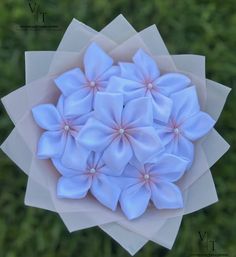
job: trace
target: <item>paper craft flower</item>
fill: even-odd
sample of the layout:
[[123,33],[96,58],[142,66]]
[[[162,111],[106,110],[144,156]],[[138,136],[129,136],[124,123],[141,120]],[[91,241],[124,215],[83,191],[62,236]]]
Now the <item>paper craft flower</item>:
[[104,205],[112,210],[116,209],[120,194],[121,190],[119,186],[117,186],[115,182],[115,178],[110,177],[112,174],[102,160],[101,155],[91,152],[88,158],[86,165],[79,170],[70,169],[62,165],[59,160],[54,160],[54,164],[57,169],[62,175],[58,182],[57,187],[57,195],[63,198],[80,199],[86,196],[89,190],[96,199]]
[[200,108],[196,91],[195,87],[192,86],[179,92],[172,94],[171,98],[173,102],[173,108],[169,120],[167,124],[160,124],[156,123],[156,127],[157,133],[161,138],[161,140],[165,146],[166,152],[167,152],[183,157],[192,162],[194,157],[194,146],[193,142],[199,139],[209,132],[212,128],[214,126],[215,122],[207,113],[200,111]]
[[213,127],[221,112],[230,89],[205,78],[205,59],[195,55],[170,55],[154,25],[137,33],[121,14],[99,33],[74,19],[65,34],[56,52],[26,52],[26,85],[4,97],[2,101],[15,126],[13,130],[0,148],[29,176],[25,199],[27,205],[58,212],[70,232],[97,225],[133,255],[150,240],[170,249],[173,245],[180,226],[183,215],[196,211],[214,203],[218,200],[210,168],[230,147]]
[[77,139],[79,143],[91,151],[100,152],[104,152],[102,157],[104,161],[110,168],[113,174],[120,175],[130,160],[134,155],[142,164],[149,159],[149,158],[158,153],[162,146],[159,138],[153,127],[153,115],[151,102],[149,98],[143,97],[130,101],[124,107],[123,95],[111,93],[98,93],[96,99],[95,103],[94,118],[90,118],[78,135]]
[[86,161],[89,154],[89,151],[82,147],[77,143],[75,139],[79,131],[91,115],[91,113],[87,113],[82,115],[67,117],[64,112],[64,108],[66,101],[64,96],[61,96],[58,102],[56,107],[52,104],[44,104],[37,106],[32,109],[33,116],[35,121],[41,128],[46,130],[39,139],[37,155],[39,159],[59,158],[67,165],[70,167],[80,167],[84,165]]
[[162,154],[155,163],[147,163],[143,165],[137,162],[133,164],[128,164],[125,169],[124,173],[124,177],[134,178],[133,179],[132,183],[129,181],[128,185],[123,191],[120,199],[121,207],[129,219],[132,219],[137,217],[144,213],[148,205],[150,198],[157,209],[170,209],[183,208],[183,202],[182,195],[178,187],[173,183],[179,180],[183,175],[188,165],[188,161],[182,159],[176,156],[168,154]]
[[128,63],[120,62],[119,64],[121,72],[121,77],[113,77],[111,81],[110,86],[107,90],[115,91],[113,90],[123,93],[126,101],[139,97],[146,96],[150,96],[152,99],[154,114],[154,119],[165,122],[167,122],[169,118],[172,108],[172,103],[171,99],[166,96],[171,96],[171,94],[184,88],[191,84],[190,79],[186,76],[182,74],[178,73],[168,73],[160,76],[160,71],[155,61],[140,48],[136,53],[133,58],[133,63]]
[[92,43],[87,49],[84,55],[83,61],[84,65],[84,73],[80,68],[76,68],[68,71],[55,79],[55,83],[61,91],[64,96],[68,97],[65,107],[65,112],[67,116],[74,115],[80,115],[89,112],[93,109],[94,99],[95,96],[98,91],[104,91],[111,76],[119,74],[119,66],[112,66],[113,62],[112,58],[103,51],[96,43]]

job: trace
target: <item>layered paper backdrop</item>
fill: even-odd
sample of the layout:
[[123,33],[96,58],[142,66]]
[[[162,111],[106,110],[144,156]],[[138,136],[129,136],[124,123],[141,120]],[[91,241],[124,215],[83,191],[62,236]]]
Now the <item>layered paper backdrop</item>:
[[197,142],[195,157],[192,167],[181,179],[178,183],[184,198],[184,208],[180,210],[158,210],[150,207],[140,218],[130,221],[123,215],[119,208],[115,213],[111,211],[97,202],[90,196],[80,200],[59,199],[56,195],[56,186],[59,175],[49,160],[38,160],[36,156],[37,143],[42,131],[33,120],[31,112],[33,106],[43,103],[56,103],[59,92],[53,81],[60,74],[75,67],[82,67],[83,53],[91,42],[96,42],[116,61],[131,61],[134,54],[140,47],[146,50],[156,61],[161,72],[170,72],[177,71],[188,75],[196,87],[202,110],[210,114],[217,122],[230,89],[220,84],[205,78],[205,57],[197,55],[170,55],[155,25],[138,32],[131,26],[123,16],[121,14],[99,32],[96,31],[74,18],[67,29],[56,51],[34,51],[25,53],[25,61],[26,81],[24,86],[6,96],[2,100],[7,111],[15,126],[11,133],[2,145],[2,149],[28,176],[27,188],[25,198],[25,204],[31,206],[57,212],[70,232],[91,227],[98,226],[113,238],[132,255],[150,240],[167,248],[171,249],[179,230],[183,215],[196,211],[217,202],[217,195],[210,168],[229,148],[228,144],[214,129],[206,136]]

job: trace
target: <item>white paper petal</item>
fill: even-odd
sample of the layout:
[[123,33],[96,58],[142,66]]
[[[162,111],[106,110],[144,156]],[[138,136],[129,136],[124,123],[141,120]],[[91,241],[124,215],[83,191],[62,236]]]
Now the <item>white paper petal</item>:
[[136,252],[140,250],[148,241],[146,238],[138,234],[133,232],[118,224],[114,223],[111,223],[100,226],[100,228],[103,230],[108,234],[115,240],[133,256]]
[[54,51],[26,51],[25,54],[25,76],[26,84],[27,84],[35,80],[39,79],[47,74],[50,66],[50,64],[55,53]]
[[222,111],[227,97],[231,90],[230,88],[218,83],[211,80],[207,80],[207,86],[206,84],[207,94],[207,100],[205,108],[205,111],[209,114],[210,114],[213,119],[216,120],[219,118],[220,114]]
[[[25,142],[20,135],[16,128],[14,128],[10,134],[1,146],[1,148],[6,155],[15,163],[16,163],[19,168],[24,172],[25,172],[27,175],[30,169],[31,160],[33,155],[29,148]],[[16,148],[17,145],[17,150]]]
[[44,187],[31,178],[29,178],[27,184],[24,203],[28,206],[40,208],[56,212],[55,206],[54,205],[51,199],[50,194],[46,187]]
[[227,152],[230,147],[230,146],[220,135],[214,128],[203,140],[202,144],[205,154],[207,158],[209,167],[210,167]]
[[213,179],[210,170],[209,170],[201,176],[193,185],[184,192],[187,196],[187,200],[185,203],[185,214],[188,214],[196,211],[206,207],[218,201],[218,199]]

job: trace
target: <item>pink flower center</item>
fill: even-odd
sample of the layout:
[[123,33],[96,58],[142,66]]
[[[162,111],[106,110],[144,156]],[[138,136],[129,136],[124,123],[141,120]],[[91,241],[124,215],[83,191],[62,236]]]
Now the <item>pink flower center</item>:
[[147,86],[148,89],[151,90],[153,89],[153,84],[152,83],[148,83]]
[[122,128],[120,128],[118,132],[119,132],[120,135],[123,135],[125,132],[126,131]]
[[173,131],[177,136],[180,132],[180,129],[177,127],[176,126],[173,130]]
[[90,87],[94,88],[96,85],[95,81],[90,81],[89,84]]
[[89,173],[93,174],[96,173],[96,169],[95,168],[91,168],[89,171]]
[[64,125],[64,129],[67,133],[70,129],[69,125],[65,124],[67,125]]

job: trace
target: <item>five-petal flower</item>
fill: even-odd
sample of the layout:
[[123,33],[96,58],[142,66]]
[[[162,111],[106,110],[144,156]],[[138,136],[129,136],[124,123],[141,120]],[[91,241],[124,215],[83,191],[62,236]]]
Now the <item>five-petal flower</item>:
[[173,107],[172,112],[170,116],[169,122],[166,124],[156,123],[155,125],[157,132],[166,148],[165,151],[188,159],[192,163],[194,156],[194,146],[193,142],[199,139],[209,132],[213,128],[215,121],[206,113],[201,111],[200,108],[196,91],[195,86],[190,87],[178,92],[171,95],[171,99],[173,100]]
[[57,107],[52,104],[45,104],[39,105],[33,108],[32,112],[34,119],[39,126],[45,130],[46,130],[41,136],[38,143],[38,149],[37,154],[38,158],[42,159],[55,158],[60,158],[62,162],[70,167],[80,167],[86,161],[89,151],[77,143],[75,139],[79,131],[91,115],[91,113],[87,113],[79,116],[67,117],[64,113],[64,108],[66,100],[63,95],[58,100]]
[[111,76],[119,74],[120,70],[118,66],[113,66],[113,62],[112,58],[103,51],[96,43],[92,43],[87,49],[84,55],[84,73],[80,68],[76,68],[68,71],[64,73],[55,79],[55,83],[60,90],[64,96],[68,97],[65,107],[65,113],[67,116],[72,115],[79,115],[84,113],[89,112],[93,109],[94,100],[95,96],[98,91],[104,91]]
[[137,162],[130,164],[128,164],[123,173],[123,177],[129,178],[129,183],[127,183],[127,187],[123,190],[120,199],[121,207],[128,219],[133,219],[138,217],[143,214],[148,206],[150,199],[157,209],[175,209],[183,207],[183,202],[182,195],[178,187],[174,183],[182,177],[188,164],[187,161],[171,154],[164,154],[159,156],[155,163],[147,163],[143,165]]
[[136,53],[133,58],[133,63],[128,63],[120,62],[119,64],[121,71],[120,77],[115,76],[111,78],[110,82],[107,88],[108,91],[113,92],[118,92],[123,93],[126,101],[128,101],[140,97],[147,96],[151,97],[153,105],[153,109],[154,119],[164,122],[167,122],[172,109],[172,102],[169,97],[172,93],[182,89],[191,84],[190,79],[186,76],[182,74],[178,73],[168,73],[160,76],[160,71],[154,59],[153,59],[140,48]]
[[58,181],[57,188],[57,195],[62,198],[79,199],[83,198],[87,195],[88,191],[100,202],[105,206],[112,210],[116,209],[120,194],[121,190],[119,186],[115,183],[116,177],[112,177],[109,169],[102,160],[101,155],[91,152],[87,160],[86,165],[78,170],[70,169],[66,167],[57,159],[53,160],[54,165],[61,174],[62,175]]
[[114,174],[120,175],[128,162],[134,157],[142,163],[148,160],[160,150],[162,146],[159,138],[153,126],[153,117],[151,100],[147,97],[143,97],[130,101],[124,106],[123,94],[110,93],[104,92],[102,93],[98,93],[96,97],[94,111],[94,117],[90,118],[86,124],[81,130],[77,137],[78,142],[89,150],[97,152],[104,152],[102,157],[104,161],[112,170]]

